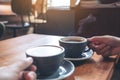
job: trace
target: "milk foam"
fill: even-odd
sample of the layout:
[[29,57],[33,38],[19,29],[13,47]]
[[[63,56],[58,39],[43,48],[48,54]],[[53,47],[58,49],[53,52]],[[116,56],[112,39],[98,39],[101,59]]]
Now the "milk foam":
[[54,46],[39,46],[41,47],[32,48],[27,50],[26,53],[31,56],[41,57],[52,56],[59,54],[62,52],[62,48],[61,48]]

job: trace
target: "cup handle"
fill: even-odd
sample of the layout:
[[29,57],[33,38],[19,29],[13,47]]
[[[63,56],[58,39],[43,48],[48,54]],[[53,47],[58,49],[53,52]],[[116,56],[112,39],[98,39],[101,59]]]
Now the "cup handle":
[[84,52],[87,52],[91,50],[90,46],[89,48],[90,42],[88,40],[87,45],[87,46]]
[[87,47],[84,52],[87,52],[91,50],[91,48]]

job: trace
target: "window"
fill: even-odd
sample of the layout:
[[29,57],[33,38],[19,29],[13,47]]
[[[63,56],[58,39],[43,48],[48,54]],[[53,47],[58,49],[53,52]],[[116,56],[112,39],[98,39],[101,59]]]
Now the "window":
[[0,0],[0,3],[5,4],[9,4],[11,0]]
[[48,0],[48,7],[66,7],[70,6],[70,0]]
[[0,0],[0,2],[10,2],[12,0]]
[[77,5],[80,0],[48,0],[48,8],[67,8],[74,7],[76,4],[77,2]]

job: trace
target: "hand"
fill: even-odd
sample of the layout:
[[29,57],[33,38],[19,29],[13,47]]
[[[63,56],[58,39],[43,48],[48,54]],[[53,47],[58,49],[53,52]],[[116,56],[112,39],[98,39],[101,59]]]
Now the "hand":
[[[1,67],[0,68],[0,80],[36,80],[36,75],[34,71],[36,70],[36,68],[33,64],[32,66],[29,65],[31,65],[33,61],[32,58],[28,58],[24,60],[22,60],[19,62],[9,66]],[[30,70],[32,71],[24,71],[25,69],[29,67],[30,66]]]
[[91,43],[90,46],[93,50],[97,52],[97,54],[101,55],[105,57],[118,54],[120,53],[120,38],[113,36],[106,35],[104,36],[96,36],[89,38],[88,39],[89,42]]

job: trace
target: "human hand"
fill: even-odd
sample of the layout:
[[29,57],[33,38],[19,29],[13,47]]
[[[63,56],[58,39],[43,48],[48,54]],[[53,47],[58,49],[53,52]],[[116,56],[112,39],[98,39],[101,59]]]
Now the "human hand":
[[[27,58],[27,59],[19,61],[19,62],[12,65],[7,66],[3,67],[0,67],[0,80],[36,80],[36,75],[34,71],[36,70],[36,68],[33,64],[32,66],[29,65],[31,65],[33,61],[32,58]],[[24,71],[25,69],[29,67],[30,66],[30,70],[32,71]]]
[[105,57],[118,54],[120,53],[120,38],[113,36],[106,35],[104,36],[96,36],[89,38],[88,39],[89,42],[91,43],[90,46],[93,50],[97,52],[98,55],[101,55]]

